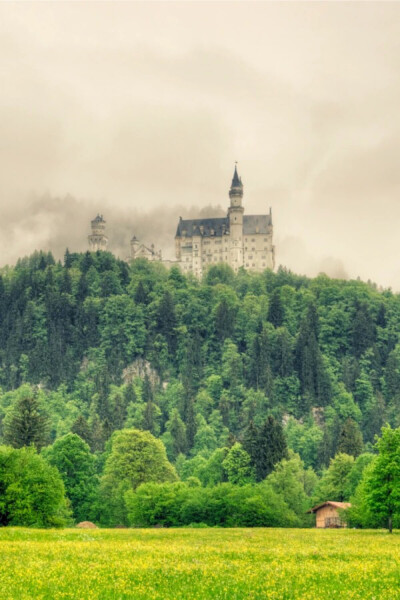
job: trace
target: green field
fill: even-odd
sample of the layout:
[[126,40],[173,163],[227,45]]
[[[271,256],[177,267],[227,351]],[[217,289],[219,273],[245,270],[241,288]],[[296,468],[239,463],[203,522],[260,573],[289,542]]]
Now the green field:
[[387,599],[400,598],[400,535],[381,532],[343,530],[233,529],[73,530],[34,530],[12,528],[0,530],[0,600],[51,599],[65,598],[78,600],[157,599],[259,599],[263,598],[290,599]]

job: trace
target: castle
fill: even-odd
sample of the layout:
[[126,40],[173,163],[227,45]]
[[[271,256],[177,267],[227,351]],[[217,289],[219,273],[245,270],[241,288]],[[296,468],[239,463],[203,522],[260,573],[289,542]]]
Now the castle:
[[[177,265],[186,273],[191,273],[200,278],[210,264],[227,263],[236,273],[240,267],[253,271],[260,272],[267,268],[274,269],[275,263],[275,249],[273,245],[273,229],[271,208],[268,215],[244,215],[243,198],[243,185],[236,166],[229,192],[230,203],[226,217],[198,219],[179,219],[175,239],[176,261],[162,261],[161,251],[155,251],[153,244],[150,248],[139,242],[135,236],[131,239],[131,253],[128,260],[134,260],[139,257],[163,262],[167,266]],[[90,251],[105,250],[108,242],[105,232],[105,222],[102,215],[98,215],[91,223],[92,233],[88,238]]]

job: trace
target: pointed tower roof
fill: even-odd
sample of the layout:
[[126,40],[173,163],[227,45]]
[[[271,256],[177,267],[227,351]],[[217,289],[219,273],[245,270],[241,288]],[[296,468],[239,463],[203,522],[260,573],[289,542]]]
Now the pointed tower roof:
[[235,162],[235,168],[231,187],[241,187],[242,185],[241,179],[238,175],[237,169],[237,165]]

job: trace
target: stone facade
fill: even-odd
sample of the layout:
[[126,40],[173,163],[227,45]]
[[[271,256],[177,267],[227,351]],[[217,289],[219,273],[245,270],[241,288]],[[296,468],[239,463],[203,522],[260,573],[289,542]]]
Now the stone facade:
[[134,260],[140,258],[144,258],[150,261],[162,261],[162,255],[161,250],[156,251],[153,243],[150,248],[139,242],[139,240],[134,235],[131,242],[131,254],[129,260]]
[[225,263],[231,266],[236,273],[240,267],[250,270],[260,272],[267,268],[273,269],[275,264],[273,240],[273,230],[271,208],[268,215],[244,215],[244,209],[242,205],[243,193],[243,185],[235,167],[234,174],[231,187],[229,191],[230,203],[226,217],[217,218],[186,220],[180,218],[175,238],[177,263],[185,273],[191,272],[199,278],[210,264]]

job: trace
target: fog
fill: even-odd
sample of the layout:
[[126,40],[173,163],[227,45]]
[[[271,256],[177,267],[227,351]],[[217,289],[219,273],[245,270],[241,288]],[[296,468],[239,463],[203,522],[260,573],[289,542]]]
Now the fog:
[[164,256],[173,258],[173,240],[179,216],[224,214],[228,204],[228,191],[235,160],[244,184],[245,213],[264,213],[272,206],[277,263],[311,276],[323,271],[332,276],[367,278],[400,291],[398,248],[400,217],[400,76],[400,3],[314,3],[217,2],[47,3],[0,3],[0,265],[9,264],[36,249],[52,250],[59,258],[67,246],[72,250],[86,250],[91,219],[99,212],[105,215],[111,250],[123,258],[129,254],[129,238],[134,234],[147,243],[162,248]]

